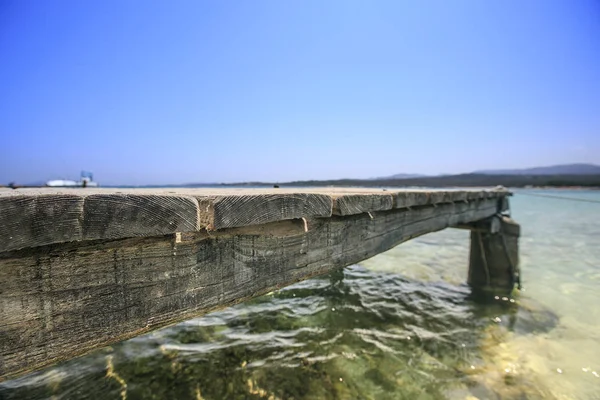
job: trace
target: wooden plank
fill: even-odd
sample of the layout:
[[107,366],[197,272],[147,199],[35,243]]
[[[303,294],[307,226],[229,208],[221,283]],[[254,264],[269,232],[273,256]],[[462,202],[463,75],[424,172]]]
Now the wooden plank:
[[256,225],[290,219],[328,217],[332,215],[349,215],[387,210],[393,208],[403,208],[491,198],[505,198],[510,194],[505,190],[482,191],[383,190],[351,188],[272,189],[36,189],[0,190],[0,252],[72,241],[116,239],[162,235],[180,232],[191,232],[207,229],[211,230]]
[[443,204],[457,202],[464,202],[483,199],[494,198],[505,198],[511,194],[506,189],[484,190],[424,190],[399,191],[392,191],[393,196],[395,196],[394,208],[401,208]]
[[391,210],[394,205],[394,200],[392,195],[385,192],[380,192],[376,193],[354,194],[335,195],[331,196],[334,200],[333,213],[335,215],[351,215],[369,212]]
[[406,208],[418,206],[426,205],[428,200],[428,196],[427,192],[423,191],[393,191],[394,199],[394,208]]
[[301,280],[364,260],[419,235],[486,218],[497,212],[497,198],[463,203],[451,203],[413,209],[397,209],[357,215],[309,219],[307,233],[303,220],[290,220],[263,225],[181,235],[94,242],[68,243],[0,253],[0,380],[40,368],[58,361],[68,359],[94,349],[227,306]]
[[199,212],[200,224],[211,230],[262,224],[277,221],[300,218],[328,217],[332,215],[333,201],[330,195],[309,193],[277,193],[273,194],[240,194],[212,196],[195,196],[199,205]]
[[80,223],[80,219],[83,209],[84,200],[80,196],[69,194],[53,194],[34,196],[22,195],[15,191],[3,192],[0,198],[0,252],[21,248],[41,246],[53,243],[82,239],[82,231]]
[[198,218],[198,204],[196,199],[190,196],[144,194],[144,195],[116,193],[112,194],[94,194],[84,197],[84,206],[82,222],[84,240],[112,239],[135,237],[157,236],[179,232],[192,232],[200,229]]

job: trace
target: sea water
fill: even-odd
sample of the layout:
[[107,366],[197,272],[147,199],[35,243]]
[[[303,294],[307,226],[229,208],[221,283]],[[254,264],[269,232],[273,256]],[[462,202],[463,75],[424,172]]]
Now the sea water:
[[[111,346],[74,360],[0,384],[0,398],[59,399],[101,398],[128,399],[557,399],[600,399],[600,191],[547,191],[521,190],[511,199],[512,217],[522,225],[520,248],[523,291],[507,297],[474,297],[465,282],[468,268],[469,232],[451,229],[417,238],[368,260],[318,278],[308,280],[245,303]],[[592,201],[580,202],[532,195],[570,197]]]

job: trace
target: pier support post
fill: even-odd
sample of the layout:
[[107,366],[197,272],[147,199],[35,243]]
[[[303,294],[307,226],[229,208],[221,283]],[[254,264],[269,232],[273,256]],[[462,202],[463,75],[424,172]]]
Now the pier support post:
[[473,289],[505,290],[511,292],[515,284],[520,285],[518,245],[518,239],[520,235],[520,226],[507,216],[494,216],[488,219],[473,224],[471,230],[470,261],[469,267],[468,282]]

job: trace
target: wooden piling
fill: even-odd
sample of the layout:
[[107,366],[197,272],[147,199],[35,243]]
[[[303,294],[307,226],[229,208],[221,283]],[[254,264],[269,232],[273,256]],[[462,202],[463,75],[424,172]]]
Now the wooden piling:
[[510,292],[520,281],[518,247],[518,241],[520,234],[520,226],[513,220],[505,216],[494,216],[488,219],[472,224],[470,250],[470,258],[468,278],[469,285],[476,289],[486,289]]

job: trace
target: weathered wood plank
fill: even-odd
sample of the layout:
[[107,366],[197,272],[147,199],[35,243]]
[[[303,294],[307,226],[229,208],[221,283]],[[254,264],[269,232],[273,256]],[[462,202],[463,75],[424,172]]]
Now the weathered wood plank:
[[182,232],[193,232],[207,228],[211,230],[254,225],[290,219],[324,217],[381,211],[393,208],[403,208],[491,198],[503,199],[510,194],[505,190],[446,191],[426,190],[382,190],[350,188],[270,189],[36,189],[0,190],[0,252],[72,241],[154,236]]
[[369,212],[391,210],[394,205],[394,200],[392,195],[385,192],[380,192],[376,193],[352,194],[334,195],[332,196],[334,200],[333,213],[335,215],[351,215]]
[[423,191],[409,191],[411,192],[403,191],[399,191],[397,192],[392,192],[394,197],[394,208],[407,208],[417,206],[426,205],[428,200],[427,192]]
[[[361,261],[419,235],[486,218],[497,212],[498,198],[409,209],[397,209],[352,215],[309,219],[306,232],[304,222],[296,219],[263,225],[181,235],[91,242],[68,243],[0,253],[0,380],[82,354],[93,349],[199,315],[310,277]],[[281,200],[273,200],[277,207],[282,207]],[[290,206],[294,213],[298,206]]]
[[46,195],[33,196],[21,195],[17,192],[11,191],[0,197],[0,252],[21,248],[40,246],[60,242],[82,239],[82,231],[80,221],[83,210],[84,200],[79,196],[70,194]]
[[142,195],[114,193],[116,194],[93,194],[85,197],[82,222],[83,240],[111,239],[120,238],[157,236],[179,232],[192,232],[200,229],[198,217],[198,204],[196,199],[190,196],[160,195],[146,194]]
[[333,201],[330,195],[310,193],[277,193],[275,194],[238,194],[214,196],[196,196],[199,204],[199,216],[201,224],[211,230],[245,226],[261,224],[278,221],[299,218],[328,217],[332,215]]
[[515,283],[520,280],[519,266],[518,239],[520,235],[520,226],[508,217],[493,217],[475,225],[480,225],[475,229],[471,230],[471,239],[468,278],[469,285],[476,289],[487,289],[499,291],[503,291],[507,294],[513,290]]

